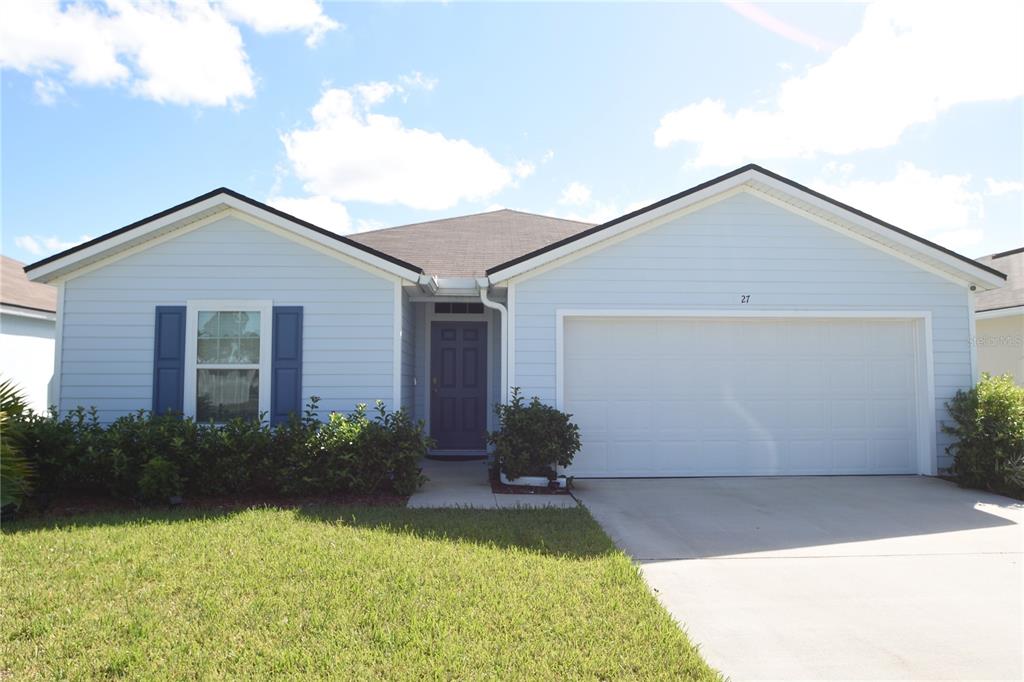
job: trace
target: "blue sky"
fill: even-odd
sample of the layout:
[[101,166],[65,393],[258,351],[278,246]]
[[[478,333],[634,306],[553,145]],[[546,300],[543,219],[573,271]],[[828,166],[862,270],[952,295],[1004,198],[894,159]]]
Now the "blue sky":
[[974,257],[1024,244],[1024,19],[1018,3],[864,5],[860,4],[324,4],[303,0],[291,3],[145,4],[111,0],[110,6],[8,2],[0,9],[2,251],[23,261],[34,260],[223,185],[343,233],[504,207],[600,222],[752,161]]

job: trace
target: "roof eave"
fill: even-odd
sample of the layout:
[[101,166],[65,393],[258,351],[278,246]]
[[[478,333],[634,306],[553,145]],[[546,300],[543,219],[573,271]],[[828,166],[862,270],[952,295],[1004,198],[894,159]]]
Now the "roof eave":
[[749,164],[647,206],[542,248],[490,268],[486,272],[490,282],[495,283],[507,280],[614,236],[756,180],[779,188],[804,200],[814,203],[850,222],[855,222],[875,231],[882,237],[901,244],[924,258],[931,258],[958,274],[961,279],[983,290],[1001,287],[1008,278],[1004,273],[872,216],[754,164]]
[[26,266],[24,269],[29,280],[44,283],[52,282],[87,264],[99,261],[122,250],[135,246],[167,230],[222,207],[235,209],[276,225],[287,228],[306,237],[396,276],[415,282],[423,272],[422,268],[354,241],[226,188],[219,188],[188,201]]

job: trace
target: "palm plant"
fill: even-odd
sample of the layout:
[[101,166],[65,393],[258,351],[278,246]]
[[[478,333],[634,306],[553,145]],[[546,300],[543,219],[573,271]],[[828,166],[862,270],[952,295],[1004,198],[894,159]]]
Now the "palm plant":
[[19,507],[31,491],[32,468],[28,460],[22,453],[19,444],[19,419],[28,409],[21,389],[9,379],[0,382],[0,508]]

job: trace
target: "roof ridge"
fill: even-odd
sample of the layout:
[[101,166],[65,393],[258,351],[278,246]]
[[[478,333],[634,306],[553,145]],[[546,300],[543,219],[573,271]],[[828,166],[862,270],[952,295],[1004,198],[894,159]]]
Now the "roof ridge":
[[451,216],[385,227],[352,234],[351,237],[356,238],[363,235],[374,234],[404,228],[419,226],[464,219],[505,212],[567,222],[576,223],[588,227],[594,224],[581,221],[525,211],[503,207],[503,208],[467,214]]

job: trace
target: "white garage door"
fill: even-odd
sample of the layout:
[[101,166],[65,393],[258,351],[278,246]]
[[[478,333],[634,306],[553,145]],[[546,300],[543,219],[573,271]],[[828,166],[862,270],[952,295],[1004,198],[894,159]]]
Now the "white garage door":
[[683,476],[916,473],[917,368],[914,321],[906,320],[731,318],[566,318],[563,341],[563,405],[581,428],[583,447],[568,473],[578,476]]

